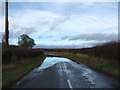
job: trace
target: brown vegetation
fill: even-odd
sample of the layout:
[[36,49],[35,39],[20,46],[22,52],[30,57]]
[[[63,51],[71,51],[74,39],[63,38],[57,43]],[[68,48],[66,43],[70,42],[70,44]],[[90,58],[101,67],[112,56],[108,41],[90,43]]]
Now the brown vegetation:
[[11,85],[15,83],[15,82],[21,78],[33,69],[40,65],[46,57],[43,53],[42,51],[38,50],[31,49],[15,46],[10,46],[7,48],[3,46],[2,49],[2,86],[3,88],[7,88],[11,87]]
[[104,58],[117,61],[120,63],[118,55],[120,53],[118,52],[120,45],[120,43],[116,42],[110,42],[105,44],[97,46],[96,46],[89,48],[75,49],[40,49],[47,52],[70,52],[75,54],[76,53],[86,54],[92,56],[99,57],[99,59]]
[[42,51],[38,50],[30,49],[16,46],[9,46],[9,48],[4,48],[3,46],[2,51],[2,62],[3,64],[8,63],[10,63],[12,59],[13,61],[16,60],[27,58],[30,58],[42,55],[44,53]]

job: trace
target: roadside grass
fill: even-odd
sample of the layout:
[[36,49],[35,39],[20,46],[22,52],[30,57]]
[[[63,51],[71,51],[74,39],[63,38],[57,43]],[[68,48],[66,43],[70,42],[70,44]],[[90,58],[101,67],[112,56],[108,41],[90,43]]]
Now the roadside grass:
[[105,73],[113,77],[118,79],[119,78],[120,78],[119,74],[120,72],[120,68],[118,64],[119,63],[114,60],[110,60],[102,58],[95,57],[83,54],[78,54],[80,53],[74,54],[76,53],[62,52],[53,52],[51,53],[59,54],[63,57],[69,58],[70,59],[78,63],[86,64],[88,66],[97,70]]
[[8,88],[12,85],[19,79],[21,78],[33,69],[41,64],[46,57],[45,55],[42,55],[37,57],[31,58],[27,58],[19,60],[15,60],[8,64],[4,64],[2,67],[2,87],[4,88]]

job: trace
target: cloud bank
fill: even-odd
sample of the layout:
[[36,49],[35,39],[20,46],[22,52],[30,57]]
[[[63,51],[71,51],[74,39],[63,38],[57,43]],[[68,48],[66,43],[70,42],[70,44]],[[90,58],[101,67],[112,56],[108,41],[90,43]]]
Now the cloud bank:
[[[41,42],[46,44],[47,45],[51,45],[56,46],[52,44],[55,43],[58,45],[61,43],[64,45],[73,46],[73,45],[78,46],[81,42],[78,41],[82,41],[88,45],[82,45],[85,46],[89,46],[93,45],[87,42],[91,42],[94,43],[112,41],[117,41],[118,35],[117,36],[118,30],[118,19],[117,3],[103,3],[105,2],[97,3],[89,2],[71,3],[67,3],[63,2],[59,3],[60,2],[54,3],[56,2],[47,3],[49,2],[43,3],[42,2],[36,3],[27,3],[27,7],[25,3],[14,3],[14,2],[9,4],[10,8],[9,13],[10,11],[9,17],[10,27],[9,25],[10,35],[10,41],[11,43],[15,43],[18,41],[14,41],[22,34],[27,34],[34,38],[36,42],[37,45]],[[1,31],[0,32],[1,35],[4,31],[4,29],[0,27]],[[0,22],[1,25],[4,25],[4,22]]]
[[[89,40],[87,41],[91,40],[102,41],[118,41],[118,34],[112,33],[110,34],[106,33],[96,33],[92,34],[82,34],[74,36],[67,38],[70,40]],[[62,39],[63,39],[63,38],[62,37]]]

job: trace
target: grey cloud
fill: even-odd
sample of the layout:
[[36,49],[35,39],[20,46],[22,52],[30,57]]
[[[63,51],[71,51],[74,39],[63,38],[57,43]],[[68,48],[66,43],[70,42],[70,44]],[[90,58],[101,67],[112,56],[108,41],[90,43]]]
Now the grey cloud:
[[65,22],[70,19],[70,18],[72,14],[79,6],[79,4],[75,3],[70,3],[72,4],[68,4],[62,7],[63,8],[61,13],[63,14],[63,18],[61,19],[57,19],[55,24],[53,24],[50,28],[50,30],[56,30],[57,27],[61,24]]
[[36,31],[35,27],[28,27],[30,28],[26,27],[22,27],[21,30],[24,30],[22,31],[26,34],[31,34],[35,32]]
[[40,25],[45,25],[50,23],[50,21],[48,20],[46,20],[40,21],[39,20],[35,22]]
[[63,36],[61,39],[61,40],[65,40],[69,38],[70,37],[66,35],[67,36]]
[[105,40],[110,41],[117,41],[118,39],[118,35],[114,33],[110,34],[104,33],[97,33],[93,34],[83,34],[70,37],[69,40],[94,40],[101,41]]
[[48,38],[49,39],[53,37],[54,36],[39,36],[38,39],[44,38]]
[[41,22],[41,25],[45,25],[50,23],[50,21],[45,21]]
[[18,38],[21,34],[23,32],[19,31],[15,32],[10,30],[9,33],[9,38],[13,39],[14,38]]
[[57,42],[59,40],[53,40],[51,41]]
[[37,38],[40,39],[44,37],[40,36]]
[[67,19],[66,17],[63,18],[55,20],[55,23],[53,24],[52,25],[49,29],[52,30],[56,30],[56,29],[60,24],[64,23]]
[[54,36],[48,36],[45,38],[52,38]]
[[66,5],[65,5],[62,11],[62,12],[67,18],[71,18],[70,17],[74,11],[78,9],[80,6],[80,4],[78,3],[70,3]]
[[20,35],[25,34],[29,35],[35,32],[37,30],[33,27],[21,27],[17,25],[13,26],[15,27],[11,26],[13,27],[9,30],[9,35],[11,36],[8,36],[12,39],[13,38],[18,38]]

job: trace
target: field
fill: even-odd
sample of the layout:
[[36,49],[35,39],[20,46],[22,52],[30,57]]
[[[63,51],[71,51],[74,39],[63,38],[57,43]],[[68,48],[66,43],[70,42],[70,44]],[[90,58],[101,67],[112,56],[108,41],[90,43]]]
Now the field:
[[16,80],[20,79],[22,76],[26,74],[30,71],[36,67],[41,64],[41,63],[45,58],[46,57],[43,52],[49,52],[57,54],[59,54],[63,57],[69,58],[70,59],[78,63],[86,64],[86,65],[99,71],[103,72],[116,78],[120,78],[119,74],[120,70],[119,64],[120,64],[118,52],[120,43],[112,42],[111,43],[107,43],[103,45],[100,46],[96,46],[91,48],[73,49],[38,49],[40,48],[35,49],[31,49],[21,48],[17,46],[11,46],[7,49],[2,48],[2,66],[3,74],[2,72],[3,77],[2,78],[3,82],[3,86],[4,88],[8,87],[16,82]]
[[118,79],[119,77],[120,68],[117,61],[113,60],[106,59],[104,58],[94,57],[89,55],[77,53],[75,54],[76,53],[62,52],[53,52],[51,53],[59,54],[63,57],[64,57],[68,58],[78,63],[86,64],[88,66],[97,70],[105,73],[109,75]]
[[7,49],[3,49],[2,52],[3,52],[2,57],[2,62],[3,60],[2,65],[2,87],[4,88],[8,88],[12,85],[18,80],[21,78],[33,69],[40,65],[42,62],[46,57],[43,53],[42,51],[38,50],[28,49],[16,47],[11,47]]

